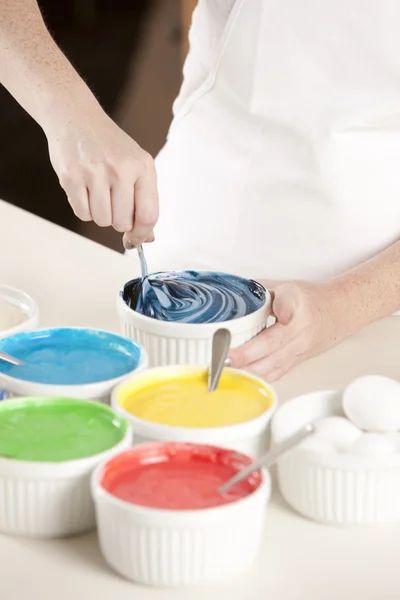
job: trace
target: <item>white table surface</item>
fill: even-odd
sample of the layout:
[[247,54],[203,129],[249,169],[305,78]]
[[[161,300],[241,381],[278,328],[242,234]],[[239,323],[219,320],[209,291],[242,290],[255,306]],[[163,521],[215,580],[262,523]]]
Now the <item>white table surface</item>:
[[[269,507],[262,550],[252,572],[224,586],[191,590],[154,589],[137,586],[119,577],[106,566],[99,551],[95,532],[66,540],[40,541],[0,536],[0,600],[43,600],[50,597],[59,600],[131,600],[220,599],[224,594],[232,600],[400,600],[400,524],[351,528],[335,528],[310,522],[292,512],[276,493]],[[118,331],[115,301],[118,288],[136,272],[137,266],[129,259],[0,201],[0,282],[22,288],[35,297],[40,307],[41,325],[84,325]],[[373,325],[331,351],[299,367],[276,385],[282,401],[308,391],[345,386],[355,376],[374,372],[396,377],[400,376],[400,317],[392,317]]]

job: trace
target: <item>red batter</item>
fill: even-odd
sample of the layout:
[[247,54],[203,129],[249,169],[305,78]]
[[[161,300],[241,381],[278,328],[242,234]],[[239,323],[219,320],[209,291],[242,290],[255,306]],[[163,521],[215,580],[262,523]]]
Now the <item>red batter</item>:
[[213,447],[179,443],[169,443],[167,444],[151,444],[129,450],[119,455],[108,462],[104,470],[101,482],[102,487],[114,496],[131,503],[154,508],[184,510],[209,508],[230,503],[250,495],[261,483],[261,473],[257,472],[222,495],[218,491],[219,486],[251,462],[248,457],[231,451]]

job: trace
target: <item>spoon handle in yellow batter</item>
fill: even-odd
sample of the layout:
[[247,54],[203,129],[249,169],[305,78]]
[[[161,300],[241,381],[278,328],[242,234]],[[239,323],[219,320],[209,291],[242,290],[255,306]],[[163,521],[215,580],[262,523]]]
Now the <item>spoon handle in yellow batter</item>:
[[212,345],[211,365],[209,369],[208,378],[208,391],[212,392],[217,388],[221,375],[223,369],[226,365],[227,355],[229,351],[231,340],[231,334],[229,330],[225,329],[218,329],[213,336]]

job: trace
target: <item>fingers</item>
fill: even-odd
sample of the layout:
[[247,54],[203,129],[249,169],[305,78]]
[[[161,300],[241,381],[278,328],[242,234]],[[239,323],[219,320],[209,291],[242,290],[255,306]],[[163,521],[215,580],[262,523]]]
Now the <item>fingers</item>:
[[67,128],[62,120],[60,124],[56,119],[47,135],[50,158],[53,167],[76,215],[81,219],[87,221],[92,219],[103,228],[112,225],[117,231],[130,233],[130,239],[138,243],[154,239],[153,229],[158,218],[158,202],[156,172],[153,158],[122,130],[102,111],[95,109],[82,120],[79,111]]
[[81,220],[87,222],[92,221],[92,215],[90,210],[88,192],[86,185],[82,181],[74,179],[70,177],[65,176],[60,179],[60,185],[64,190],[68,198],[68,200],[76,216]]
[[326,313],[325,308],[327,301],[326,288],[320,284],[313,284],[305,282],[290,282],[276,287],[274,291],[272,306],[276,319],[276,323],[242,346],[231,351],[230,355],[232,366],[243,370],[272,382],[280,378],[293,367],[305,359],[313,356],[336,343],[335,328],[332,316]]
[[129,177],[129,179],[117,181],[112,185],[111,192],[112,224],[115,230],[122,233],[128,232],[132,229],[134,221],[134,186],[133,182]]
[[99,173],[96,175],[90,176],[88,183],[88,187],[89,205],[93,220],[99,227],[108,227],[112,225],[111,192],[108,179],[105,173]]
[[60,184],[68,196],[68,200],[76,216],[83,221],[93,221],[101,227],[111,226],[112,220],[110,189],[105,172],[99,171],[100,172],[85,173],[86,177],[66,174],[60,177]]
[[299,306],[300,298],[297,292],[297,286],[294,284],[284,284],[275,289],[272,302],[272,311],[278,322],[284,325],[288,325],[291,321]]
[[135,200],[134,207],[134,221],[133,226],[127,237],[129,241],[132,245],[137,245],[147,241],[154,241],[154,235],[153,230],[159,215],[157,185],[154,165],[151,158],[145,165],[142,173],[135,182],[134,193]]
[[310,327],[312,323],[309,318],[310,311],[304,303],[304,294],[296,283],[288,283],[276,287],[273,297],[272,309],[276,319],[276,323],[242,346],[231,351],[230,356],[233,367],[241,369],[270,381],[278,379],[303,358],[311,343],[310,338]]
[[267,355],[271,355],[278,351],[281,347],[289,342],[295,334],[292,330],[287,328],[279,323],[276,323],[268,328],[251,340],[240,347],[232,350],[229,355],[233,367],[241,369],[260,360]]
[[298,333],[298,329],[292,321],[298,307],[299,301],[296,291],[298,290],[296,286],[284,284],[276,288],[273,295],[272,308],[274,314],[276,318],[276,323],[242,346],[231,351],[230,355],[234,367],[239,368],[244,368],[248,365],[262,359],[263,357],[273,355],[282,347],[289,343]]
[[146,240],[147,243],[151,243],[155,241],[155,236],[154,231],[151,231],[149,235]]
[[63,177],[62,186],[77,217],[84,221],[93,220],[98,226],[105,227],[112,226],[118,231],[125,234],[126,241],[133,246],[146,242],[154,242],[154,234],[153,229],[158,219],[158,197],[155,172],[153,167],[147,166],[143,171],[143,175],[139,176],[135,182],[132,173],[112,178],[110,188],[110,178],[105,171],[99,169],[91,174],[86,173],[85,183],[71,177]]
[[245,367],[245,371],[272,382],[280,378],[300,361],[303,353],[303,344],[300,337],[296,337],[278,351],[255,362]]

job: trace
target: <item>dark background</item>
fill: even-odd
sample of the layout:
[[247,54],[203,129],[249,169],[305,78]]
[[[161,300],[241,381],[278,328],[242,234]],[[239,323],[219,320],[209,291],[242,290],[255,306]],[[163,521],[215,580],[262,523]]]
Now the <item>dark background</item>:
[[[180,66],[179,49],[182,37],[178,0],[50,0],[38,0],[47,25],[58,44],[98,98],[104,109],[140,144],[154,155],[163,144],[171,115],[171,105],[180,83]],[[98,240],[112,247],[120,246],[113,231],[106,233],[97,231],[92,224],[86,225],[80,223],[73,214],[49,162],[46,139],[41,129],[0,85],[0,198],[63,226]],[[168,73],[162,88],[158,82],[155,89],[159,69]]]

